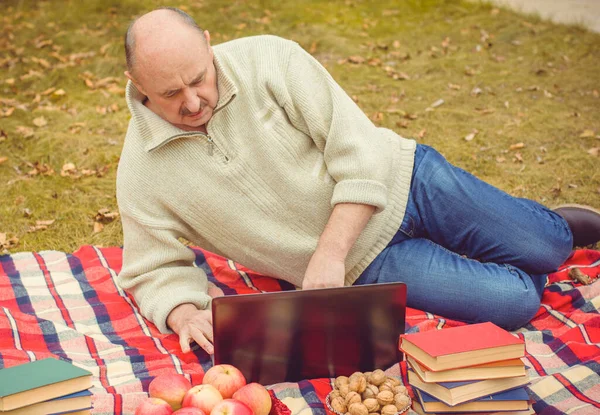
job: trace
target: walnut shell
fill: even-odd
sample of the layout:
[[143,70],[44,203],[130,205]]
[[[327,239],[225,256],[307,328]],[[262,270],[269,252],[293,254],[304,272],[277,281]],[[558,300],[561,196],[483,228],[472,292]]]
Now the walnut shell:
[[379,390],[382,391],[387,390],[391,392],[393,392],[394,385],[389,381],[387,379],[384,383],[379,386]]
[[390,405],[392,404],[384,406],[383,407],[381,410],[381,415],[393,415],[397,413],[398,411],[395,405]]
[[378,412],[372,412],[374,413],[369,413],[369,415],[380,415],[380,413]]
[[361,393],[365,390],[367,385],[367,381],[363,374],[359,372],[356,372],[350,376],[349,381],[349,389],[356,392]]
[[345,397],[345,402],[348,407],[348,408],[354,403],[361,403],[362,401],[361,395],[354,391],[349,391],[347,395]]
[[394,377],[388,376],[387,379],[387,381],[389,381],[394,385],[392,386],[397,386],[402,384],[402,383],[400,379]]
[[372,385],[378,386],[384,383],[386,379],[386,375],[385,374],[381,369],[376,369],[378,370],[373,371],[370,376],[369,379],[369,383],[374,384]]
[[399,386],[395,386],[393,390],[395,396],[397,394],[401,394],[408,395],[408,393],[407,388],[403,385],[397,385]]
[[341,397],[343,398],[347,397],[346,396],[349,392],[349,385],[347,384],[341,384],[338,390]]
[[376,385],[368,384],[365,390],[362,394],[362,398],[365,399],[372,398],[376,398],[377,394],[379,393],[379,389]]
[[362,402],[366,407],[369,412],[377,412],[380,408],[380,406],[376,398],[367,398]]
[[329,394],[330,400],[332,400],[337,397],[341,397],[339,390],[335,389],[333,389]]
[[369,371],[370,372],[364,372],[364,375],[367,380],[368,380],[369,376],[373,373]]
[[336,398],[330,399],[330,404],[332,408],[336,411],[340,413],[345,413],[347,410],[347,406],[343,398],[339,397],[334,397]]
[[394,394],[390,391],[382,391],[377,395],[377,399],[379,403],[382,407],[388,405],[393,404],[394,400]]
[[351,415],[368,415],[369,412],[364,404],[363,404],[359,402],[358,403],[354,403],[349,406],[349,411]]
[[340,386],[344,384],[348,384],[349,382],[348,377],[344,376],[339,376],[335,379],[334,384],[336,389],[340,389]]
[[394,404],[398,410],[399,411],[404,409],[409,405],[410,401],[409,397],[407,395],[401,394],[396,394],[394,398]]

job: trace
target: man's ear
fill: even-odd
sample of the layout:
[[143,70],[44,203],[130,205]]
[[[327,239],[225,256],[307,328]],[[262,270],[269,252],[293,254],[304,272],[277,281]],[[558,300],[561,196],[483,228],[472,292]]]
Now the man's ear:
[[206,41],[207,46],[211,59],[213,55],[213,51],[212,48],[210,44],[210,34],[208,30],[205,30],[203,33],[206,40]]
[[125,71],[124,73],[127,78],[131,81],[138,90],[139,91],[143,94],[147,96],[146,92],[145,91],[141,85],[133,76],[129,71]]

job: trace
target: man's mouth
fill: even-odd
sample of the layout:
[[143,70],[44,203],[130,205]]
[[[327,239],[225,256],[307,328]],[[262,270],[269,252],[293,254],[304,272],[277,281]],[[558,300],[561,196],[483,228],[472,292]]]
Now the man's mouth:
[[204,108],[203,106],[200,110],[195,113],[192,113],[188,115],[186,116],[193,119],[199,118],[202,115]]

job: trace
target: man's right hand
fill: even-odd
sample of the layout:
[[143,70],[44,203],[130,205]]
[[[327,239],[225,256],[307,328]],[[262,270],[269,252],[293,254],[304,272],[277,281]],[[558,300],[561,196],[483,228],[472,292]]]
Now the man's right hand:
[[[199,310],[192,304],[186,303],[178,306],[172,310],[167,319],[168,326],[179,335],[181,351],[185,353],[190,352],[190,343],[194,341],[211,356],[214,353],[213,338],[212,313],[210,309],[204,310]],[[208,289],[208,293],[212,298],[224,295],[222,290],[213,285]]]

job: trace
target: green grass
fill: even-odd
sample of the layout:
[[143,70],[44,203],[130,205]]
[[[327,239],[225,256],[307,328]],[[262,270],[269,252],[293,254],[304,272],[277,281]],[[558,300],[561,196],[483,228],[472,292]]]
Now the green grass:
[[[296,40],[321,61],[375,123],[396,130],[399,134],[436,147],[452,162],[515,196],[531,198],[550,206],[568,202],[600,206],[600,159],[587,151],[600,146],[600,36],[576,26],[560,26],[479,3],[455,1],[274,1],[181,1],[177,4],[195,17],[201,26],[211,32],[213,45],[242,36],[269,33]],[[129,118],[122,91],[125,85],[122,37],[131,18],[163,4],[156,1],[3,1],[0,47],[0,110],[9,116],[0,117],[0,128],[7,137],[0,136],[0,168],[0,232],[19,239],[18,245],[3,249],[7,252],[55,249],[70,252],[85,244],[112,246],[123,244],[119,220],[106,224],[102,232],[94,233],[94,217],[100,208],[117,211],[115,192],[116,169]],[[64,177],[59,173],[65,163],[73,163],[80,170],[107,170],[103,177]],[[111,88],[90,89],[83,81],[86,76],[93,82],[108,77],[117,77]],[[54,168],[55,175],[26,176],[36,161]],[[27,232],[38,220],[56,220],[45,230]],[[65,95],[40,95],[49,88],[64,89]],[[17,127],[32,127],[34,135],[25,139]],[[394,80],[389,72],[408,74],[409,80]],[[346,62],[351,55],[366,59],[361,65]],[[48,124],[37,128],[33,120],[43,115]],[[96,110],[116,104],[116,110],[101,114]],[[441,98],[445,102],[430,112],[426,109]],[[470,142],[464,138],[475,129],[479,131]],[[524,143],[520,150],[508,150],[515,143]],[[33,215],[25,218],[24,209],[29,209]],[[91,51],[93,56],[74,56]],[[38,72],[23,78],[31,69]]]

